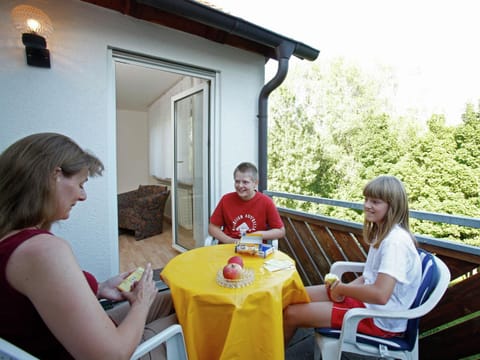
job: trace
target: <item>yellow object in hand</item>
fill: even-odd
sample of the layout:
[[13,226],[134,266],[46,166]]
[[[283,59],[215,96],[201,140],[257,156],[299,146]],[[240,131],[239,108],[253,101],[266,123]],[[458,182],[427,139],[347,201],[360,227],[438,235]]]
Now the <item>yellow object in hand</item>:
[[324,281],[325,285],[330,286],[339,279],[337,275],[331,273],[327,273],[324,279]]
[[144,271],[144,267],[139,267],[133,272],[116,287],[120,290],[126,292],[130,291],[134,283],[140,280],[142,276]]

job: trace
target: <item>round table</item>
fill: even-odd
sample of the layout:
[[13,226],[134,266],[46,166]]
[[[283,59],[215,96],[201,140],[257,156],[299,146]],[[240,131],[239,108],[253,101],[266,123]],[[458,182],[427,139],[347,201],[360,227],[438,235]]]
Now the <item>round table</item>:
[[287,305],[294,303],[304,303],[310,301],[300,277],[295,268],[270,272],[262,266],[266,260],[275,259],[293,261],[289,256],[277,250],[265,259],[249,255],[242,255],[245,267],[253,270],[255,279],[250,285],[239,288],[229,288],[221,286],[216,282],[216,274],[226,263],[231,256],[237,255],[233,244],[196,248],[176,256],[166,265],[161,274],[162,278],[170,287],[178,319],[183,328],[188,354],[190,360],[243,359],[284,359],[282,312]]

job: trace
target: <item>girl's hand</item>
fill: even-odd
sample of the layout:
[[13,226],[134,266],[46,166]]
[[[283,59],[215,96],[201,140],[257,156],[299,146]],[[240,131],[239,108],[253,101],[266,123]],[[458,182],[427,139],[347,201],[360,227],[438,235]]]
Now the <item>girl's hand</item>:
[[134,284],[130,292],[122,292],[122,294],[129,302],[132,306],[134,303],[143,304],[148,307],[152,304],[155,298],[157,291],[155,284],[153,280],[153,271],[149,262],[144,271],[140,280]]
[[103,282],[99,284],[99,286],[97,294],[97,298],[102,299],[106,299],[116,301],[120,301],[125,299],[121,291],[116,287],[132,272],[124,272]]
[[332,302],[341,302],[343,301],[345,297],[340,293],[341,284],[342,284],[340,280],[335,280],[330,286],[326,286],[328,296]]

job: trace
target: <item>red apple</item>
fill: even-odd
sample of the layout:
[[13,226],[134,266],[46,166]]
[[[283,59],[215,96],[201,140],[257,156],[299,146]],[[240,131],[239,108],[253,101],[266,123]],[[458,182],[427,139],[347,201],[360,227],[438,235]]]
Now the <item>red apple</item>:
[[243,268],[244,266],[243,260],[241,256],[234,256],[230,258],[229,258],[227,263],[229,264],[231,263],[235,263],[239,265]]
[[242,276],[243,270],[241,266],[239,264],[235,263],[230,263],[226,265],[225,265],[223,269],[223,276],[225,279],[232,280],[237,280],[241,278]]

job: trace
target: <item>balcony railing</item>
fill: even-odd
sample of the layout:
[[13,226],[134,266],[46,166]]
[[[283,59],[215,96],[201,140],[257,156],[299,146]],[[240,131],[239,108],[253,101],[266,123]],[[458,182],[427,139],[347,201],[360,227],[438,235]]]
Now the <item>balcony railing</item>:
[[[415,234],[420,247],[435,254],[447,264],[452,276],[452,281],[445,295],[435,309],[420,320],[420,359],[466,359],[471,360],[480,358],[480,342],[474,339],[480,339],[480,272],[480,248],[451,241]],[[332,263],[339,260],[356,261],[365,261],[369,245],[363,242],[362,224],[278,207],[286,229],[285,238],[279,241],[279,248],[295,259],[300,274],[305,285],[321,284]],[[475,228],[480,228],[480,219],[416,211],[411,211],[411,218]],[[272,197],[305,201],[327,205],[344,207],[356,210],[363,210],[363,204],[269,191],[263,192]],[[349,281],[356,276],[351,274]]]

